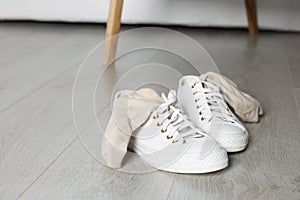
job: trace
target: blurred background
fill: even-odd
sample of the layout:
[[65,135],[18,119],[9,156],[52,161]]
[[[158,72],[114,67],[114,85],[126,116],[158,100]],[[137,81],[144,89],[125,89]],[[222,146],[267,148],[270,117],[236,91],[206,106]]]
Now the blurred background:
[[[228,0],[224,1],[220,0],[124,0],[122,22],[130,24],[164,24],[192,26],[240,27],[247,27],[247,22],[245,11],[244,0]],[[39,0],[0,0],[0,19],[5,20],[30,20],[53,21],[82,22],[100,22],[105,23],[107,19],[109,7],[109,0]],[[256,2],[257,6],[258,20],[260,28],[267,29],[300,31],[300,1],[296,0],[259,0]]]

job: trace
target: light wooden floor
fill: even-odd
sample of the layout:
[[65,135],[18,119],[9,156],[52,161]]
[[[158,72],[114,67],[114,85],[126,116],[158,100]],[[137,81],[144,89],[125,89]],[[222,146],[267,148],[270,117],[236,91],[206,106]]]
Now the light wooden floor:
[[[49,24],[31,23],[0,23],[0,200],[21,199],[81,199],[241,199],[300,199],[300,127],[299,123],[300,103],[300,33],[284,33],[262,32],[257,40],[249,38],[246,30],[196,29],[177,27],[173,28],[190,36],[201,43],[208,51],[216,62],[221,72],[236,82],[241,88],[259,99],[264,107],[265,115],[259,124],[247,124],[250,134],[250,143],[248,149],[242,153],[230,154],[230,167],[219,172],[203,175],[180,175],[158,171],[144,174],[135,174],[116,171],[103,166],[92,157],[83,146],[76,133],[72,117],[71,100],[72,88],[77,69],[85,56],[94,46],[104,39],[105,28],[101,25]],[[90,133],[94,129],[95,123],[90,123],[81,131],[86,132],[88,140],[95,140]],[[103,103],[99,118],[106,122],[109,115],[109,109]],[[113,79],[113,73],[119,74],[118,69],[113,69],[110,73]],[[103,86],[109,90],[109,84]]]

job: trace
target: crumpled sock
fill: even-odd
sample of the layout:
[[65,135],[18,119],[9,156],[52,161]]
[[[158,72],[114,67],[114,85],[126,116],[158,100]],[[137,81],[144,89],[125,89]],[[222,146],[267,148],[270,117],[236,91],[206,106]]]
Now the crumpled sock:
[[114,168],[120,168],[122,164],[122,161],[127,151],[127,147],[133,131],[135,130],[147,121],[152,111],[157,107],[163,102],[161,98],[154,90],[147,88],[143,88],[136,91],[131,91],[127,90],[119,91],[115,96],[113,104],[112,113],[104,134],[101,152],[107,166]]
[[261,105],[260,102],[248,94],[245,93],[239,90],[236,84],[232,81],[223,75],[212,72],[208,72],[206,73],[201,75],[200,78],[203,81],[207,81],[213,83],[219,87],[223,96],[225,100],[233,109],[236,115],[240,117],[244,122],[250,122],[254,123],[259,122],[259,117],[263,114],[263,110]]

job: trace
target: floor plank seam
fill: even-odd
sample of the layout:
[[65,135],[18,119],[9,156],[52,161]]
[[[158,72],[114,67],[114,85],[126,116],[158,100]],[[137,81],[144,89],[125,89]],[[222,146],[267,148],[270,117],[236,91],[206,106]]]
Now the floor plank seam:
[[173,179],[168,192],[167,196],[167,200],[169,200],[171,192],[172,191],[175,180],[175,177],[178,175],[174,174],[176,175],[173,175]]
[[[45,169],[38,175],[28,187],[26,187],[24,191],[20,193],[18,197],[17,196],[17,200],[21,198],[30,188],[30,187],[34,185],[39,178],[51,167],[64,153],[78,138],[80,139],[81,134],[84,133],[85,130],[87,130],[96,118],[93,118],[83,129],[79,134],[79,136],[76,132],[76,137],[74,137],[68,145],[63,149],[61,153],[59,153],[57,157],[56,156]],[[107,108],[110,104],[110,102],[109,102],[98,112],[97,116]]]
[[84,60],[80,60],[80,61],[76,63],[70,67],[65,70],[61,72],[57,75],[52,78],[36,88],[30,92],[26,95],[17,100],[13,103],[5,108],[1,110],[0,109],[0,114],[8,110],[18,103],[25,99],[46,86],[53,81],[55,81],[55,80],[63,75],[69,71],[73,69]]
[[[50,41],[45,44],[41,46],[34,49],[33,49],[25,54],[18,56],[20,57],[14,58],[6,62],[1,64],[0,67],[0,69],[4,67],[9,64],[13,63],[14,61],[18,61],[36,52],[40,51],[40,50],[48,47],[55,44],[53,41]],[[68,37],[64,37],[61,39],[55,42],[60,42],[66,40],[69,36],[70,38],[70,34]],[[77,33],[78,32],[82,29],[79,29],[79,30],[75,32]],[[73,36],[75,33],[72,34]]]

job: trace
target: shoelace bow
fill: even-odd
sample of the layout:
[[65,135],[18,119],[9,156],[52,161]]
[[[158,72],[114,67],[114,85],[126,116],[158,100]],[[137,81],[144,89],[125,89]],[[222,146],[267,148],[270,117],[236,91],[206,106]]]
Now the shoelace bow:
[[[193,95],[195,96],[195,100],[197,103],[197,108],[199,111],[199,115],[204,116],[200,119],[203,121],[205,120],[210,121],[215,117],[230,122],[234,123],[236,121],[234,117],[229,110],[218,88],[214,85],[208,82],[204,82],[198,81],[200,82],[196,82],[192,85],[193,91]],[[197,87],[201,87],[201,90],[197,89]],[[209,111],[211,112],[207,112],[207,109],[211,110]]]
[[[154,116],[159,117],[159,115],[168,112],[168,114],[163,120],[156,125],[161,126],[162,126],[161,132],[166,132],[169,126],[172,124],[174,128],[179,132],[178,136],[182,137],[184,142],[185,142],[187,138],[197,138],[204,137],[206,134],[199,131],[194,131],[197,130],[195,126],[188,121],[186,116],[181,112],[181,110],[173,106],[177,102],[176,93],[174,90],[170,90],[170,91],[167,98],[164,93],[163,95],[162,93],[162,97],[164,101],[155,111]],[[167,139],[171,139],[177,131],[173,131],[167,135]],[[177,139],[174,139],[173,142],[174,143],[178,141]]]

